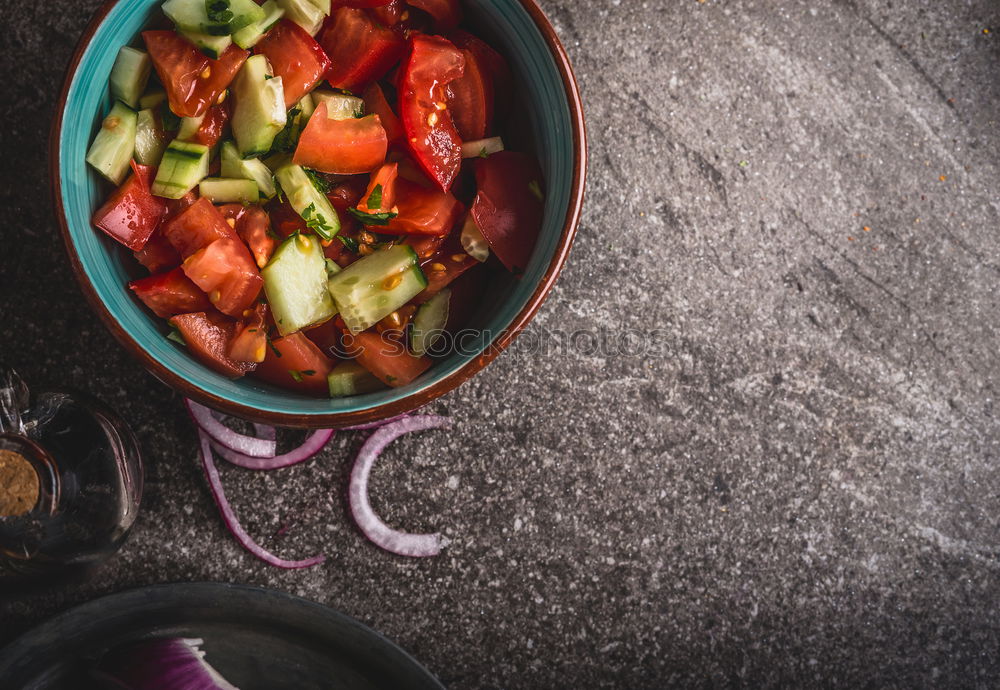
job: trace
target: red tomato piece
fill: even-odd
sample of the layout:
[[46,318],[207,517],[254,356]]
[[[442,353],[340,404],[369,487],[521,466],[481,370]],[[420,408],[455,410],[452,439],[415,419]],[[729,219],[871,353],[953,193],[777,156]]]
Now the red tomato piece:
[[218,209],[205,198],[201,198],[164,225],[163,230],[166,238],[184,259],[217,240],[227,238],[237,239],[235,232]]
[[460,137],[467,142],[483,138],[489,130],[492,118],[494,100],[492,78],[475,53],[467,49],[462,49],[465,60],[464,75],[450,84],[451,97],[448,103],[449,109]]
[[315,87],[331,67],[330,59],[319,44],[303,29],[292,21],[283,19],[255,46],[255,53],[265,55],[270,63],[275,75],[282,77],[286,108],[290,108]]
[[194,191],[190,191],[179,199],[163,199],[166,206],[166,213],[163,220],[167,221],[175,217],[192,205],[198,200],[198,196]]
[[[335,358],[336,354],[339,350],[340,342],[340,333],[334,325],[333,319],[309,328],[303,331],[304,335],[326,355],[331,358]],[[335,246],[341,244],[340,242],[334,242]]]
[[541,195],[542,176],[537,163],[532,157],[520,152],[503,151],[475,161],[475,174],[478,191],[471,207],[471,213],[492,250],[508,270],[516,273],[523,272],[529,261],[540,231],[544,210]]
[[[350,177],[333,187],[327,196],[334,208],[340,211],[344,211],[348,208],[357,206],[361,198],[365,193],[367,186],[365,178],[359,175]],[[347,219],[342,218],[342,223]]]
[[478,270],[468,270],[450,284],[451,295],[449,300],[448,319],[445,329],[454,333],[469,325],[473,316],[482,305],[487,286],[486,271]]
[[398,216],[390,220],[387,225],[377,227],[378,232],[392,234],[419,234],[445,236],[451,231],[459,220],[463,211],[463,205],[450,193],[422,187],[405,179],[398,178],[396,182],[396,204]]
[[285,201],[278,201],[275,199],[270,202],[267,207],[267,211],[270,217],[273,230],[281,237],[286,238],[297,232],[307,233],[309,230],[305,222],[293,208]]
[[179,254],[163,235],[162,230],[158,228],[151,236],[143,248],[133,254],[136,260],[148,270],[152,275],[179,266],[182,260]]
[[437,23],[440,29],[445,30],[449,30],[455,28],[461,19],[461,11],[457,0],[407,0],[408,4],[424,11],[431,15]]
[[231,359],[238,361],[259,363],[264,361],[267,348],[267,328],[266,324],[268,309],[267,304],[259,303],[251,310],[249,310],[237,326],[234,336],[228,346],[228,354]]
[[349,175],[369,172],[378,167],[385,159],[388,144],[385,131],[376,115],[340,120],[329,118],[325,101],[316,108],[300,137],[293,159],[295,163],[323,172]]
[[412,354],[401,344],[371,331],[367,331],[352,335],[346,328],[340,326],[342,333],[342,345],[345,352],[354,357],[358,363],[388,386],[395,387],[407,385],[431,367],[432,361],[426,357],[418,357]]
[[383,90],[378,83],[374,82],[364,90],[363,98],[365,105],[365,112],[378,115],[388,140],[390,144],[400,140],[403,136],[402,126],[398,118],[386,100]]
[[250,362],[239,362],[230,358],[227,353],[233,330],[232,323],[215,315],[209,316],[205,311],[173,316],[168,322],[179,331],[190,353],[204,365],[228,378],[238,378],[253,370],[258,365]]
[[229,119],[230,115],[228,107],[224,103],[210,107],[206,113],[205,118],[197,132],[193,135],[191,140],[204,145],[210,148],[215,146],[221,138],[225,127]]
[[235,223],[235,230],[237,234],[250,250],[258,266],[262,268],[267,264],[277,245],[277,241],[270,230],[270,219],[267,213],[258,206],[251,206],[245,207],[240,204],[227,204],[219,207],[220,212],[227,220],[232,219]]
[[463,75],[464,55],[445,39],[435,36],[417,35],[411,38],[411,52],[404,62],[399,94],[399,107],[407,145],[415,161],[444,192],[449,189],[457,176],[461,165],[461,141],[450,113],[444,107],[448,100],[446,86]]
[[331,65],[325,77],[333,87],[359,93],[366,85],[383,76],[402,56],[405,44],[398,34],[385,26],[379,24],[364,10],[341,6],[331,14],[320,36],[320,42],[330,57]]
[[[358,202],[356,207],[359,212],[376,214],[391,212],[396,203],[396,183],[398,172],[398,163],[387,163],[373,173],[364,195]],[[378,189],[379,203],[373,206],[372,195]]]
[[321,350],[302,333],[298,332],[284,337],[271,340],[264,361],[255,371],[255,376],[280,387],[321,397],[328,397],[327,377],[335,364]]
[[393,0],[333,0],[332,7],[335,9],[339,7],[366,8],[382,7],[390,4]]
[[164,85],[171,110],[177,115],[183,117],[196,117],[202,115],[218,98],[229,85],[250,54],[232,44],[217,61],[209,58],[174,31],[145,31],[142,36],[157,74]]
[[158,226],[167,209],[162,201],[150,193],[150,186],[154,169],[150,166],[142,166],[131,160],[133,173],[94,214],[92,223],[112,238],[135,252],[142,249]]
[[143,303],[161,318],[168,318],[176,315],[211,309],[211,305],[207,297],[184,273],[179,267],[166,273],[151,276],[130,282],[129,287]]
[[492,47],[477,37],[462,30],[456,30],[448,36],[456,46],[470,51],[476,56],[480,67],[485,68],[493,85],[494,103],[497,110],[504,111],[509,108],[513,100],[513,79],[511,71],[504,57]]
[[421,267],[427,278],[427,287],[413,299],[414,304],[424,302],[447,286],[458,277],[479,263],[474,259],[460,250],[446,248],[438,250],[433,256],[421,261]]
[[263,280],[247,248],[237,238],[225,238],[216,240],[188,257],[182,265],[185,274],[202,290],[207,294],[210,301],[218,310],[228,315],[239,318],[248,307],[255,301],[263,286]]
[[412,247],[414,251],[421,260],[429,258],[436,253],[446,238],[446,236],[441,235],[408,235],[400,242]]
[[403,0],[391,0],[387,4],[380,6],[372,7],[370,11],[377,21],[385,26],[394,26],[398,23],[405,8]]

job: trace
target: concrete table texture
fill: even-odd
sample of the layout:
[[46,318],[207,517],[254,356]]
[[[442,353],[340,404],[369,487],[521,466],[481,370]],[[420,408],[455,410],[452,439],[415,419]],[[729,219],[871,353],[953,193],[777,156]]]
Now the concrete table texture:
[[[0,595],[0,643],[73,604],[125,588],[170,581],[237,581],[281,589],[336,607],[387,634],[422,660],[451,688],[658,688],[672,685],[986,687],[1000,683],[1000,502],[998,388],[998,219],[1000,6],[988,0],[645,0],[543,1],[578,70],[592,140],[588,200],[576,247],[554,293],[521,341],[474,379],[430,408],[454,417],[454,430],[405,438],[390,449],[373,474],[373,503],[391,524],[414,530],[442,529],[454,541],[442,556],[427,560],[398,559],[367,544],[347,518],[343,496],[350,459],[365,436],[346,432],[310,464],[267,475],[223,469],[227,488],[250,533],[283,556],[330,555],[326,566],[287,573],[258,562],[230,539],[216,513],[196,462],[196,439],[179,399],[130,360],[89,310],[69,270],[47,198],[46,139],[61,72],[97,1],[5,2],[2,200],[0,280],[4,359],[36,386],[70,384],[93,392],[129,417],[145,448],[148,474],[144,509],[127,546],[92,581],[15,597]],[[575,333],[631,333],[628,348],[582,336]]]

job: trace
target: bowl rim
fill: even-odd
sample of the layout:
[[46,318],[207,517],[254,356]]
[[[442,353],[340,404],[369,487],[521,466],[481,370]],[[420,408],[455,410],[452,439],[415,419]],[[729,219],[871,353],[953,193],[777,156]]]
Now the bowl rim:
[[572,179],[567,213],[554,254],[533,293],[508,326],[498,333],[479,355],[434,384],[398,400],[351,412],[333,412],[322,414],[294,414],[266,411],[212,394],[175,373],[158,361],[126,332],[98,295],[87,276],[70,233],[62,198],[60,141],[69,90],[83,56],[99,27],[109,13],[121,0],[107,0],[94,14],[78,42],[66,69],[49,135],[48,154],[50,187],[59,228],[75,277],[91,307],[118,342],[152,374],[170,388],[187,397],[221,412],[251,421],[288,427],[311,428],[336,428],[378,421],[415,410],[452,391],[475,375],[500,354],[534,318],[553,287],[569,255],[582,214],[587,170],[587,135],[584,111],[577,81],[568,56],[550,21],[535,0],[516,0],[527,12],[536,26],[555,61],[569,106],[574,154]]

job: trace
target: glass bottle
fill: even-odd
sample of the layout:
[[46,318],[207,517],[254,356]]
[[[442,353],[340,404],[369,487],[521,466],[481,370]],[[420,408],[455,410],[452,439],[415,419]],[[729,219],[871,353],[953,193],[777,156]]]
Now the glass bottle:
[[88,395],[70,390],[30,394],[23,381],[12,371],[0,375],[0,580],[34,580],[43,575],[70,575],[90,568],[119,549],[137,517],[142,491],[143,475],[138,443],[128,426],[105,405]]

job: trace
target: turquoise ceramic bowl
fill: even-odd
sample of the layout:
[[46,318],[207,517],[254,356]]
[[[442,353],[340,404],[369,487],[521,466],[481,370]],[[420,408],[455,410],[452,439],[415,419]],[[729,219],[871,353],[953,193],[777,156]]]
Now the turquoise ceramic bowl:
[[132,259],[90,225],[89,219],[108,189],[84,162],[88,146],[101,118],[110,107],[108,77],[119,48],[134,41],[140,31],[158,15],[160,0],[118,0],[102,7],[86,30],[69,67],[51,137],[51,171],[56,207],[70,258],[85,294],[111,331],[154,375],[183,394],[219,410],[253,420],[289,426],[334,427],[373,421],[411,410],[457,387],[493,359],[531,319],[552,286],[568,254],[580,215],[586,164],[583,112],[571,66],[551,26],[533,0],[480,0],[464,3],[470,20],[508,57],[526,107],[528,126],[547,183],[544,227],[524,276],[497,280],[473,325],[481,334],[464,340],[462,351],[443,358],[412,385],[351,398],[327,400],[306,398],[250,379],[230,380],[210,371],[165,337],[166,325],[146,311],[126,287]]

